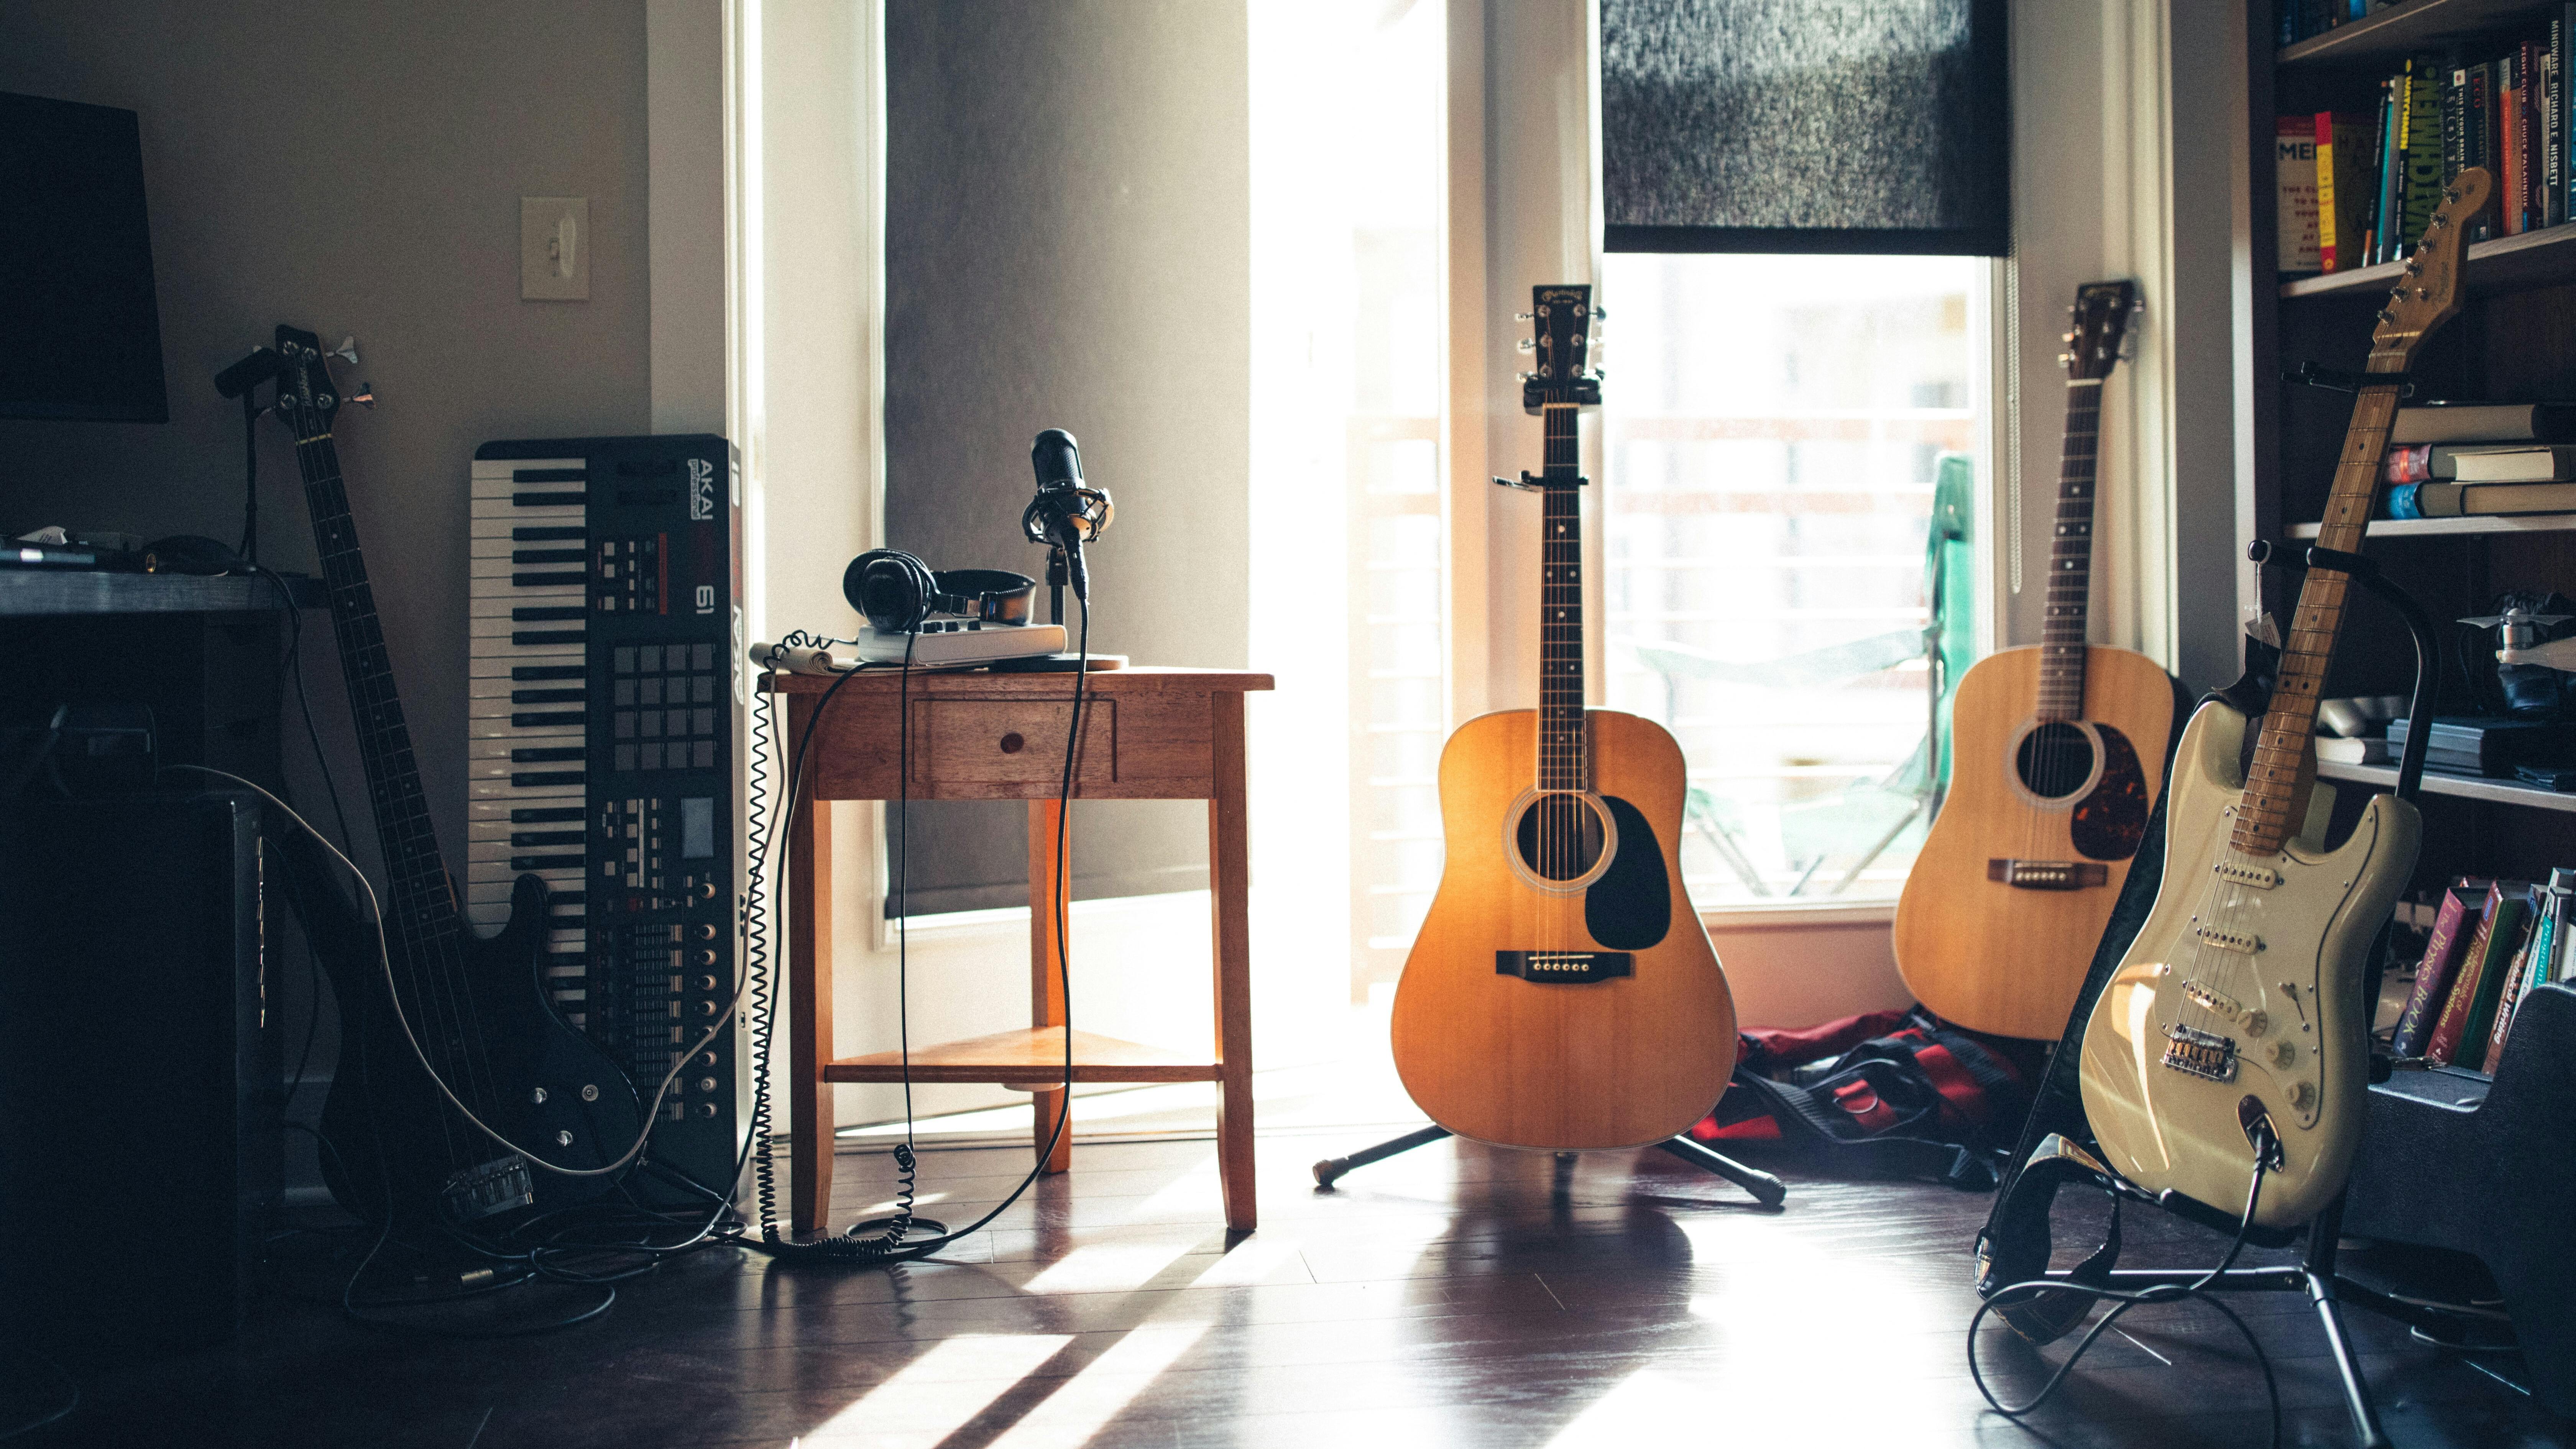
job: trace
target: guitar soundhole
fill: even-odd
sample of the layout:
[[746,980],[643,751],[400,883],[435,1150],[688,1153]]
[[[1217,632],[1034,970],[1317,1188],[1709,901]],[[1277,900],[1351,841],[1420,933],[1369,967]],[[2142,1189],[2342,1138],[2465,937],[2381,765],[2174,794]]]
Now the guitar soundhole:
[[2082,787],[2094,772],[2094,746],[2084,731],[2071,723],[2053,722],[2038,725],[2022,738],[2016,753],[2016,770],[2023,785],[2035,796],[2052,800],[2070,795]]
[[1521,815],[1515,837],[1522,862],[1539,880],[1570,881],[1582,877],[1601,860],[1606,835],[1601,818],[1584,796],[1568,793],[1551,793],[1538,796]]

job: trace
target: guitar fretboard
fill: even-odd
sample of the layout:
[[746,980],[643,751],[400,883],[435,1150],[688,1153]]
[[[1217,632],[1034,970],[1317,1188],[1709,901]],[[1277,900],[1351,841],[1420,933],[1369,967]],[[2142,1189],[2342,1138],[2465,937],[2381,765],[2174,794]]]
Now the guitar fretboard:
[[1541,700],[1539,719],[1539,789],[1550,791],[1577,791],[1589,788],[1581,551],[1579,435],[1576,404],[1550,402],[1544,406],[1545,448],[1542,557]]
[[454,901],[438,847],[330,433],[297,440],[296,447],[326,586],[390,890],[389,923],[406,960],[421,966],[455,952],[457,923]]
[[[2349,575],[2331,569],[2311,569],[2306,575],[2291,626],[2283,642],[2279,673],[2260,731],[2231,836],[2233,847],[2259,857],[2278,853],[2303,822],[2313,767],[2310,749],[2319,697],[2339,631],[2350,586]],[[2316,542],[2321,549],[2350,553],[2359,551],[2380,482],[2388,436],[2398,407],[2400,387],[2393,383],[2360,388]],[[2372,352],[2366,371],[2398,374],[2406,368],[2407,351],[2384,343]]]
[[2083,718],[2087,649],[2090,572],[2095,514],[2096,464],[2103,379],[2079,377],[2068,382],[2060,480],[2042,632],[2036,717],[2042,721],[2071,721]]

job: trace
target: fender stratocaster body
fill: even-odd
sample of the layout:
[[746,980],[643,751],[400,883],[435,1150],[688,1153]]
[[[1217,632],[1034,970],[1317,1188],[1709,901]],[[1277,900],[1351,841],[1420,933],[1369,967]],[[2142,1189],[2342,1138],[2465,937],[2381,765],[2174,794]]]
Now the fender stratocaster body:
[[2049,566],[2042,645],[1990,655],[1962,676],[1954,702],[1950,788],[1900,897],[1893,942],[1900,972],[1917,998],[1938,1015],[1972,1029],[2005,1036],[2053,1040],[2065,1032],[2093,953],[2142,839],[2177,724],[2177,685],[2159,665],[2141,654],[2086,644],[2101,394],[2128,341],[2137,303],[2132,282],[2107,280],[2080,287],[2072,313],[2061,481]]
[[1577,408],[1599,402],[1598,383],[1585,367],[1592,318],[1588,286],[1535,288],[1537,370],[1525,389],[1525,406],[1545,417],[1546,470],[1517,484],[1543,493],[1541,709],[1487,714],[1458,728],[1443,751],[1439,779],[1446,852],[1442,881],[1399,981],[1392,1022],[1394,1061],[1414,1101],[1440,1125],[1464,1137],[1507,1146],[1571,1150],[1645,1145],[1678,1134],[1707,1112],[1726,1087],[1735,1055],[1735,1018],[1726,979],[1683,886],[1677,859],[1685,790],[1682,752],[1660,725],[1626,714],[1584,708]]
[[2331,795],[2315,784],[2314,716],[2351,582],[2330,558],[2357,553],[2370,517],[2408,362],[2422,340],[2457,311],[2464,224],[2486,204],[2490,175],[2474,167],[2454,179],[2378,323],[2316,544],[2282,651],[2279,675],[2247,768],[2239,770],[2247,718],[2217,702],[2198,711],[2176,755],[2165,864],[2155,905],[2088,1017],[2079,1065],[2085,1113],[2109,1164],[2148,1192],[2175,1192],[2235,1217],[2261,1175],[2254,1223],[2279,1228],[2307,1222],[2342,1189],[2366,1106],[2367,1042],[2361,987],[2368,949],[2414,869],[2421,826],[2413,805],[2386,795],[2368,802],[2353,833],[2332,853],[2322,846]]

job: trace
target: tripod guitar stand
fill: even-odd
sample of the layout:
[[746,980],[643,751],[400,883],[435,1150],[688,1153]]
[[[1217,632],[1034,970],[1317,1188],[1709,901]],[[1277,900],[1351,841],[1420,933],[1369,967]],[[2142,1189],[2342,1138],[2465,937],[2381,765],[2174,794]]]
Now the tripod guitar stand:
[[[1783,1205],[1788,1191],[1779,1178],[1731,1159],[1686,1136],[1675,1136],[1654,1144],[1657,1149],[1745,1188],[1764,1208],[1777,1209]],[[1312,1168],[1319,1190],[1329,1190],[1347,1172],[1453,1136],[1451,1131],[1435,1123],[1345,1156],[1318,1161]],[[1568,1185],[1577,1154],[1568,1150],[1554,1153],[1559,1190]]]

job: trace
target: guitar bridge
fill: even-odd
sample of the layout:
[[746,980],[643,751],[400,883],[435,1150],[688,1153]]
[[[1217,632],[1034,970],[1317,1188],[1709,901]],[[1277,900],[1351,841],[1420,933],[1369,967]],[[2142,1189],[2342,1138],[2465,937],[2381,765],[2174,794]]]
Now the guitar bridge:
[[1496,973],[1531,981],[1561,984],[1581,984],[1631,976],[1634,970],[1632,953],[1593,951],[1496,951]]
[[2104,885],[2107,881],[2107,867],[2099,863],[2010,859],[1997,858],[1988,861],[1988,879],[2016,888],[2042,890],[2073,890]]
[[525,1160],[514,1154],[460,1170],[450,1176],[442,1186],[441,1199],[450,1221],[463,1223],[534,1204],[532,1175]]
[[2177,1025],[2167,1029],[2168,1045],[2161,1059],[2164,1067],[2216,1082],[2231,1082],[2237,1074],[2236,1044],[2233,1040],[2191,1027]]

